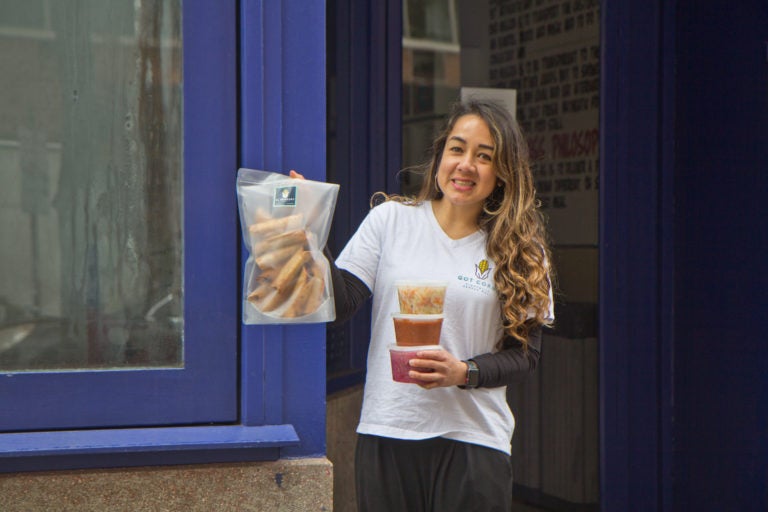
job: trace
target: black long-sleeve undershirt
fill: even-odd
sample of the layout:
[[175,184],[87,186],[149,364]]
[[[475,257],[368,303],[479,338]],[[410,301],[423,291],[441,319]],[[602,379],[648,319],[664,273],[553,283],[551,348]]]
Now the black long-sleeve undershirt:
[[[537,368],[540,356],[542,332],[542,327],[538,326],[530,330],[527,350],[524,349],[521,342],[507,335],[503,344],[505,348],[497,352],[481,354],[471,358],[477,365],[479,369],[479,387],[498,387],[522,381]],[[338,268],[330,251],[326,248],[324,252],[330,264],[336,312],[335,324],[340,324],[345,322],[353,316],[371,295],[371,291],[358,277],[346,270]]]

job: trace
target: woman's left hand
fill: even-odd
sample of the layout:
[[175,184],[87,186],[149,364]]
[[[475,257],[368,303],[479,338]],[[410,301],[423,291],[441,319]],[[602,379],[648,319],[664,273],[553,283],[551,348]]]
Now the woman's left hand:
[[[409,360],[409,364],[413,367],[417,369],[409,371],[409,377],[421,381],[417,384],[424,389],[430,389],[438,387],[447,387],[466,384],[467,364],[457,358],[450,353],[444,350],[428,350],[424,351],[419,351],[416,358]],[[418,369],[432,370],[433,371],[418,371]]]

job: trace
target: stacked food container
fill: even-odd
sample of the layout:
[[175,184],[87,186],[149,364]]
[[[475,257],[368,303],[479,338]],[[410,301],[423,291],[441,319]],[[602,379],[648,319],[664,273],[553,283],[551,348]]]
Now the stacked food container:
[[[394,325],[396,343],[389,346],[393,379],[398,382],[409,383],[420,382],[409,377],[409,371],[414,369],[409,363],[419,351],[440,349],[440,337],[444,315],[443,310],[447,283],[440,281],[396,281],[395,286],[398,296],[400,311],[392,314]],[[415,369],[421,372],[425,369]]]

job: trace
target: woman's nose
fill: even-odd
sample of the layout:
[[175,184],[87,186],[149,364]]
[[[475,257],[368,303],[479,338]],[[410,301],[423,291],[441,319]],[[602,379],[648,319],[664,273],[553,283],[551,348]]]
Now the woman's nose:
[[459,163],[459,170],[464,170],[469,171],[473,170],[474,166],[474,158],[471,154],[467,153],[462,158]]

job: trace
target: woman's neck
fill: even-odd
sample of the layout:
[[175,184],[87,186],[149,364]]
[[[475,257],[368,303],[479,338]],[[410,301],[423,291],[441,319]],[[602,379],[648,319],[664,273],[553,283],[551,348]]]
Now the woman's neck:
[[478,220],[480,212],[473,208],[466,208],[458,207],[442,199],[432,200],[432,209],[438,223],[449,238],[456,240],[463,238],[475,232],[479,229]]

